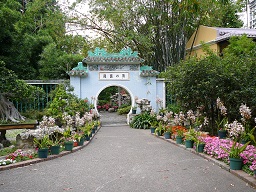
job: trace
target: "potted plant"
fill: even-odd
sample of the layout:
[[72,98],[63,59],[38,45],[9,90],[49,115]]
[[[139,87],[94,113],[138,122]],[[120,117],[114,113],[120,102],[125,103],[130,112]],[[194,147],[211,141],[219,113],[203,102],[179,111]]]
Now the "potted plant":
[[233,141],[233,143],[230,149],[227,149],[223,147],[221,148],[229,154],[230,168],[230,169],[235,170],[242,170],[243,160],[240,155],[246,148],[249,145],[250,141],[246,142],[248,143],[242,144],[240,143],[241,137],[244,131],[244,128],[242,124],[235,120],[232,123],[228,124],[228,132],[230,137]]
[[63,135],[59,132],[55,132],[51,135],[50,136],[51,138],[49,142],[50,147],[50,151],[52,155],[56,155],[60,153],[60,145],[63,140],[63,136],[62,138]]
[[159,121],[158,126],[155,130],[155,134],[158,136],[161,136],[163,134],[164,128],[163,124],[164,123],[160,122]]
[[195,139],[196,135],[196,131],[192,128],[191,128],[186,132],[184,133],[185,137],[185,144],[186,148],[193,148],[193,146]]
[[91,136],[92,136],[92,124],[88,122],[82,127],[82,132],[83,130],[85,140],[89,141]]
[[158,125],[159,122],[155,119],[150,122],[151,128],[150,127],[151,133],[155,133],[155,130]]
[[48,157],[49,143],[49,136],[47,135],[43,135],[43,137],[35,138],[34,137],[34,141],[33,139],[34,143],[38,148],[38,157],[41,158],[46,158]]
[[165,125],[167,126],[164,126],[164,135],[165,139],[170,139],[171,135],[171,127],[169,125]]
[[63,134],[64,138],[63,137],[65,150],[70,151],[74,150],[73,149],[74,141],[72,136],[72,132],[70,128],[68,127],[64,132]]
[[184,136],[184,134],[186,130],[184,127],[180,126],[179,127],[176,131],[177,131],[176,136],[176,142],[177,144],[181,144],[183,140]]
[[84,133],[80,132],[78,132],[74,134],[74,138],[77,142],[79,146],[82,146],[84,143]]
[[205,143],[204,139],[208,134],[208,132],[196,131],[195,141],[196,145],[196,151],[200,153],[202,153],[204,149],[205,145]]
[[100,121],[99,120],[95,120],[97,121],[94,121],[94,129],[97,130],[100,125]]
[[227,110],[223,103],[224,102],[221,102],[220,98],[217,98],[217,102],[216,100],[217,105],[217,109],[221,110],[217,112],[217,120],[215,121],[218,129],[218,137],[221,139],[223,139],[227,137],[227,132],[226,127],[228,122],[228,118],[226,117],[227,113]]

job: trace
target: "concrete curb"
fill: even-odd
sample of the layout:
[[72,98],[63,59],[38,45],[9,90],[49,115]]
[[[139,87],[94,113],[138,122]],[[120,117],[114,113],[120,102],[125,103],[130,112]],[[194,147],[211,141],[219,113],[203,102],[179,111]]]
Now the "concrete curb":
[[25,161],[18,162],[13,164],[11,164],[4,166],[0,166],[0,171],[8,170],[11,169],[21,167],[27,166],[38,163],[51,160],[67,155],[75,152],[82,149],[88,145],[92,140],[97,133],[101,128],[100,126],[92,136],[89,141],[85,141],[84,145],[82,146],[80,146],[74,147],[72,151],[62,151],[60,154],[56,155],[50,155],[46,158],[37,158]]
[[228,165],[223,162],[220,161],[214,158],[212,158],[208,155],[203,153],[199,153],[197,152],[192,148],[186,148],[185,145],[175,143],[177,142],[171,139],[166,139],[162,136],[158,136],[154,134],[151,133],[152,135],[168,142],[186,150],[190,151],[190,152],[198,155],[209,161],[210,161],[217,165],[223,169],[229,172],[238,177],[246,182],[254,188],[256,188],[256,178],[253,177],[241,170],[231,170]]

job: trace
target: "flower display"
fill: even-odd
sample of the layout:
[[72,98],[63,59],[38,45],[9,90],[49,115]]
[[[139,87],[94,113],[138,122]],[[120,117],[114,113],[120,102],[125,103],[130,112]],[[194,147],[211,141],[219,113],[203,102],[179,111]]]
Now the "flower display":
[[237,139],[239,139],[245,130],[242,124],[236,120],[231,123],[227,125],[227,129],[229,133],[230,138],[234,139],[232,140]]
[[5,160],[0,160],[0,166],[3,166],[8,165],[14,163],[16,163],[16,161],[11,159],[3,159]]
[[[255,159],[252,163],[253,164],[249,167],[252,171],[256,170],[256,161]],[[256,157],[255,156],[255,158],[256,158]]]
[[9,161],[9,164],[13,163],[27,160],[35,158],[35,151],[31,150],[27,150],[17,149],[15,152],[11,153],[10,154],[6,156],[6,160]]
[[182,126],[172,126],[172,131],[173,135],[183,137],[184,133],[188,130],[184,127]]

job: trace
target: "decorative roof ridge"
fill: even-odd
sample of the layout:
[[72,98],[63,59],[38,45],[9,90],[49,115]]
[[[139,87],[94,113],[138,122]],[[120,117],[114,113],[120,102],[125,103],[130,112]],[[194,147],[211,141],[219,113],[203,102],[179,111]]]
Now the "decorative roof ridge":
[[97,47],[98,48],[95,48],[94,52],[90,51],[88,51],[88,56],[82,61],[85,62],[111,62],[115,63],[126,62],[144,62],[144,59],[140,58],[137,51],[132,51],[132,49],[128,47],[124,48],[118,53],[109,53],[103,48],[101,49]]
[[78,65],[75,67],[70,71],[67,73],[71,76],[87,76],[88,74],[88,72],[87,67],[84,67],[82,62],[78,62]]

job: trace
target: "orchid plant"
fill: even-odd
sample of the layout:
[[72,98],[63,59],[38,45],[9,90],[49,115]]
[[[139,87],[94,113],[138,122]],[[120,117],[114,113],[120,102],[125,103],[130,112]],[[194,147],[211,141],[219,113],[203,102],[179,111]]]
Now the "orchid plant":
[[219,97],[218,97],[216,101],[217,105],[217,109],[221,111],[218,112],[218,116],[216,122],[215,120],[218,130],[223,131],[221,130],[226,130],[226,125],[228,122],[227,113],[227,109],[224,105],[222,101],[221,101]]
[[243,145],[244,144],[240,144],[241,138],[241,136],[244,132],[244,126],[236,120],[229,124],[228,125],[228,132],[230,137],[233,141],[232,147],[228,150],[224,148],[222,149],[225,150],[227,152],[228,152],[230,158],[241,158],[240,155],[246,148],[249,145],[250,141]]
[[[251,129],[250,128],[250,119],[252,118],[251,114],[251,110],[250,108],[245,105],[247,104],[241,104],[240,108],[239,109],[241,116],[242,116],[241,120],[243,125],[245,129],[243,134],[241,135],[243,136],[241,136],[244,141],[253,141],[255,145],[256,143],[254,135],[254,132],[256,128],[256,127],[255,127]],[[256,124],[256,117],[254,120]]]

